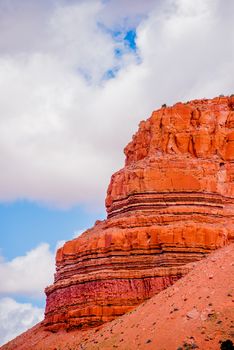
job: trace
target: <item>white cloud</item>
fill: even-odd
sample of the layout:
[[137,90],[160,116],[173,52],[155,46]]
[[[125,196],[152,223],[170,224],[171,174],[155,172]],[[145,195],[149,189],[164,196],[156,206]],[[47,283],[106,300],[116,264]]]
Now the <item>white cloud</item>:
[[[45,202],[60,206],[69,206],[79,202],[100,205],[103,201],[105,192],[111,173],[123,165],[123,148],[136,130],[139,120],[147,118],[151,111],[164,103],[173,103],[179,100],[233,93],[234,87],[232,76],[234,57],[234,47],[232,43],[232,34],[234,30],[234,23],[230,15],[234,9],[233,1],[227,0],[224,7],[221,0],[212,0],[197,1],[195,6],[192,0],[173,0],[149,2],[147,6],[139,1],[131,16],[132,1],[120,2],[118,12],[114,1],[104,2],[96,0],[90,2],[74,1],[69,4],[61,1],[55,7],[51,5],[45,15],[45,7],[39,11],[42,35],[31,35],[26,46],[22,36],[15,33],[23,33],[23,29],[12,27],[12,39],[7,41],[9,34],[6,30],[1,33],[0,52],[0,191],[0,200],[13,200],[23,198]],[[131,19],[125,23],[127,29],[131,23],[137,24],[137,45],[141,63],[137,63],[132,53],[127,50],[123,43],[116,43],[110,34],[100,26],[100,22],[116,28],[119,20],[122,29],[124,21],[125,3],[127,16]],[[117,65],[120,70],[114,79],[103,81],[103,74]],[[38,22],[28,22],[27,18],[22,21],[28,25],[27,31],[31,28],[33,33],[37,33]],[[120,47],[124,53],[121,59],[117,59],[114,54],[115,47]],[[23,39],[21,47],[16,43]],[[8,28],[9,21],[3,25]],[[35,10],[30,16],[37,15]],[[144,19],[138,19],[145,15]]]
[[[44,309],[31,304],[32,303],[20,303],[14,300],[11,296],[17,297],[22,296],[26,299],[32,298],[36,304],[38,300],[43,300],[45,297],[44,291],[45,287],[53,283],[53,278],[55,270],[55,254],[58,248],[62,246],[66,241],[58,241],[55,248],[55,251],[50,251],[48,243],[43,243],[28,252],[23,256],[19,256],[9,261],[5,261],[4,257],[0,256],[0,274],[2,283],[0,285],[0,346],[23,332],[42,320],[44,316]],[[77,230],[71,238],[74,238],[81,234],[85,230]]]
[[[47,243],[43,243],[28,252],[23,256],[16,257],[10,261],[5,261],[4,257],[0,256],[0,275],[3,282],[0,285],[0,345],[5,343],[23,332],[42,320],[44,316],[44,309],[31,304],[32,303],[20,303],[14,300],[11,296],[17,297],[22,296],[26,299],[32,298],[36,304],[38,300],[42,301],[45,297],[44,291],[45,287],[53,283],[53,278],[55,270],[55,255],[57,250],[66,242],[61,240],[56,243],[55,251],[51,251],[49,246]],[[77,230],[71,238],[74,238],[81,234],[85,230]]]
[[12,339],[23,332],[30,328],[34,325],[42,320],[44,315],[44,310],[40,308],[32,306],[32,304],[28,303],[17,303],[14,299],[7,297],[3,298],[0,298],[0,346]]
[[49,249],[49,245],[45,243],[26,253],[26,255],[17,257],[10,261],[0,260],[0,276],[3,283],[0,284],[0,295],[20,295],[36,297],[44,297],[44,288],[53,282],[53,275],[55,271],[55,265],[54,254]]

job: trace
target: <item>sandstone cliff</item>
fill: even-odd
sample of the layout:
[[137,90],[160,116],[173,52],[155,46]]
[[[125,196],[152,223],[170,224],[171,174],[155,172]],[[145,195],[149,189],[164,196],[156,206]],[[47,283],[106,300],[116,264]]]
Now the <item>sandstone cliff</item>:
[[189,271],[192,262],[200,259],[213,250],[224,245],[233,240],[234,208],[234,97],[221,97],[210,100],[195,100],[185,104],[179,103],[171,107],[164,107],[154,112],[148,120],[140,123],[139,130],[125,149],[126,159],[125,167],[112,176],[106,197],[107,220],[97,222],[93,228],[86,231],[78,238],[68,242],[57,252],[56,263],[57,267],[54,284],[46,289],[47,300],[44,324],[47,330],[55,330],[97,325],[115,318],[133,309],[139,304],[172,284]]

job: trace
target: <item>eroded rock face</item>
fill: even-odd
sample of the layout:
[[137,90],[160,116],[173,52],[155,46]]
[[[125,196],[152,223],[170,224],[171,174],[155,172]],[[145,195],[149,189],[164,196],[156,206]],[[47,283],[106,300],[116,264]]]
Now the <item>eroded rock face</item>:
[[172,107],[159,109],[146,121],[140,123],[139,130],[125,149],[126,159],[125,167],[113,175],[108,189],[106,201],[107,220],[98,223],[78,238],[68,242],[57,251],[56,264],[57,268],[54,284],[46,289],[47,301],[44,325],[49,329],[55,331],[60,328],[70,329],[76,327],[96,325],[114,318],[132,309],[137,305],[172,284],[189,270],[190,262],[198,260],[211,251],[226,244],[234,238],[234,97],[221,97],[210,100],[195,100],[186,104],[178,103]]

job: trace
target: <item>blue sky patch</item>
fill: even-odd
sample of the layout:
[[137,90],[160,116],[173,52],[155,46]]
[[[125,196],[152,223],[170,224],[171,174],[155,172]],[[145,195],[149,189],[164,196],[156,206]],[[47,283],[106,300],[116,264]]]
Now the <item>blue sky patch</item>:
[[17,256],[23,255],[28,251],[34,248],[42,242],[50,243],[51,249],[55,249],[56,241],[65,240],[70,240],[76,231],[91,227],[97,219],[103,219],[105,215],[104,211],[98,212],[88,212],[81,206],[76,206],[68,210],[51,209],[40,205],[36,203],[27,201],[18,201],[11,204],[0,204],[0,220],[1,224],[0,231],[0,252],[8,261]]
[[136,51],[137,48],[136,43],[136,32],[133,28],[132,30],[129,30],[126,34],[124,38],[124,40],[126,44],[131,50]]

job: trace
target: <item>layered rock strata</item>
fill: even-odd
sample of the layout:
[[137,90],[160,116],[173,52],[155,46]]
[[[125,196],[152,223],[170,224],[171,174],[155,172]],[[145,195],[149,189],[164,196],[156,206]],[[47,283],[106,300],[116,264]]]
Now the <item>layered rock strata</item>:
[[68,242],[57,252],[56,263],[57,267],[54,284],[46,289],[47,300],[44,325],[50,330],[55,331],[60,328],[70,329],[74,327],[97,325],[110,320],[132,309],[137,305],[172,284],[189,270],[189,263],[200,259],[211,251],[226,244],[234,238],[234,97],[221,97],[210,100],[195,100],[185,104],[179,103],[171,107],[165,107],[153,113],[147,121],[140,123],[139,130],[125,149],[126,159],[125,167],[112,176],[106,197],[107,220],[97,222],[93,228],[88,230],[78,238]]

